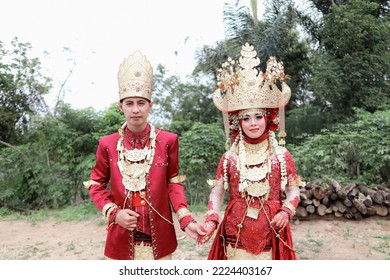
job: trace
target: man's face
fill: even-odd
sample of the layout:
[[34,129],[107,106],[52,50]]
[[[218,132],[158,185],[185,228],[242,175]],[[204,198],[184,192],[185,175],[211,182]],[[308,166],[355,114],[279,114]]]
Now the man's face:
[[118,104],[120,109],[124,114],[126,119],[128,128],[133,131],[138,132],[146,127],[148,114],[152,107],[153,103],[144,98],[140,97],[129,97],[124,99]]

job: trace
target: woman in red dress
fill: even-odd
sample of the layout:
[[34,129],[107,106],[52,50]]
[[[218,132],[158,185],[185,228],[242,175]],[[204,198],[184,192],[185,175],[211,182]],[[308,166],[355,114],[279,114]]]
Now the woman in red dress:
[[[208,181],[212,188],[209,200],[206,220],[202,227],[207,234],[198,238],[199,243],[203,244],[211,238],[217,228],[217,232],[207,259],[296,259],[289,222],[294,214],[299,202],[299,187],[302,183],[297,175],[293,159],[290,153],[284,146],[284,107],[288,102],[292,92],[284,81],[284,73],[282,63],[271,57],[267,63],[267,72],[258,74],[256,67],[260,62],[252,45],[245,44],[242,48],[238,66],[234,60],[229,60],[218,73],[219,89],[214,93],[213,100],[217,108],[223,112],[226,121],[225,128],[228,127],[227,135],[231,138],[231,147],[222,157],[219,163],[215,179]],[[228,203],[220,223],[218,213],[222,204],[225,192],[228,192]],[[274,131],[279,128],[280,142],[277,142]],[[280,81],[281,89],[274,82]]]

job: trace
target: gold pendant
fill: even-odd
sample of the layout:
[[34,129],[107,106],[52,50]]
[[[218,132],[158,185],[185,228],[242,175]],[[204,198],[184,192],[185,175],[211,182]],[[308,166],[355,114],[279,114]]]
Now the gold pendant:
[[247,211],[247,212],[246,216],[253,219],[257,220],[259,213],[259,209],[252,207],[248,206]]
[[270,189],[270,187],[267,180],[264,182],[256,182],[250,185],[246,190],[249,195],[253,197],[260,197],[265,196],[265,200],[269,199],[268,198],[268,194]]

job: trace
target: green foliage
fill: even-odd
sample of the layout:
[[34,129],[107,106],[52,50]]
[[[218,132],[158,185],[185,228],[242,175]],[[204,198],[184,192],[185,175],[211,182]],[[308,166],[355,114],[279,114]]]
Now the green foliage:
[[20,43],[16,37],[11,43],[14,50],[8,51],[3,49],[3,44],[0,40],[0,132],[0,140],[12,144],[16,144],[21,142],[22,134],[27,131],[29,119],[35,114],[46,110],[46,104],[43,97],[51,88],[51,79],[42,75],[40,61],[36,58],[30,58],[29,55],[32,46],[28,43]]
[[117,132],[118,130],[124,122],[124,116],[122,112],[120,110],[117,103],[113,103],[98,117],[96,123],[95,128],[96,136],[96,140],[105,135],[108,135]]
[[186,188],[186,192],[188,200],[190,204],[207,204],[208,198],[210,191],[205,180],[214,178],[217,166],[222,155],[225,151],[225,135],[220,125],[216,123],[214,124],[210,124],[194,123],[191,129],[183,134],[180,138],[180,173],[187,175]]
[[313,72],[310,84],[310,88],[313,92],[317,104],[326,107],[330,106],[333,111],[340,112],[351,116],[355,107],[372,112],[379,109],[384,110],[390,103],[390,84],[389,80],[390,64],[390,53],[388,47],[390,43],[390,18],[377,17],[378,3],[360,0],[353,1],[345,1],[340,5],[332,5],[332,12],[324,16],[323,25],[318,31],[320,47],[317,51],[313,52],[312,63]]
[[237,7],[226,4],[224,7],[224,20],[226,27],[226,36],[228,39],[224,42],[217,43],[215,47],[204,46],[202,50],[197,53],[198,64],[195,73],[205,73],[215,78],[215,70],[221,66],[230,56],[233,59],[238,59],[242,45],[247,42],[254,46],[261,60],[260,66],[264,72],[267,60],[270,56],[274,56],[279,60],[283,61],[285,66],[285,71],[290,77],[287,82],[292,89],[293,94],[290,103],[289,107],[293,108],[306,101],[308,93],[304,90],[307,83],[307,74],[309,71],[308,59],[309,47],[307,40],[301,38],[300,34],[297,28],[297,15],[292,7],[292,1],[288,0],[281,1],[271,1],[267,2],[267,8],[263,19],[259,21],[257,18],[253,18],[252,14],[246,6]]
[[212,123],[218,120],[220,114],[215,109],[212,99],[211,86],[204,86],[194,77],[195,80],[189,81],[182,83],[177,75],[169,76],[165,68],[160,65],[158,71],[154,77],[154,104],[150,119],[157,127],[169,125],[170,122],[175,121],[185,121],[190,120],[193,122]]
[[298,144],[305,140],[306,135],[311,135],[319,133],[324,129],[331,128],[334,122],[341,119],[345,119],[345,116],[340,114],[338,115],[333,112],[327,111],[322,111],[320,107],[312,105],[301,106],[301,107],[289,110],[286,115],[286,120],[287,142],[291,144]]
[[[294,10],[290,0],[268,1],[264,18],[260,21],[248,9],[225,6],[224,19],[227,29],[227,40],[217,43],[215,47],[204,46],[197,54],[198,63],[191,80],[183,83],[177,75],[171,75],[161,64],[157,67],[153,89],[155,104],[150,116],[151,122],[157,127],[162,126],[180,135],[180,172],[187,175],[186,188],[187,197],[192,207],[198,204],[206,205],[209,193],[206,180],[214,177],[218,162],[224,151],[225,136],[221,124],[221,115],[212,103],[212,93],[215,82],[215,70],[230,56],[235,58],[243,43],[250,42],[255,46],[264,65],[266,56],[274,55],[285,63],[286,71],[292,78],[288,81],[293,93],[287,112],[286,125],[288,137],[287,142],[296,162],[298,172],[308,181],[316,181],[329,177],[345,181],[358,181],[370,184],[389,181],[390,175],[389,142],[389,118],[390,26],[388,1],[311,1],[318,7],[316,16],[304,18]],[[42,76],[39,59],[29,57],[30,45],[18,42],[17,38],[12,42],[13,50],[9,52],[0,44],[0,216],[8,214],[7,209],[14,209],[29,213],[38,209],[62,208],[89,199],[87,191],[81,182],[88,179],[94,160],[98,138],[116,132],[125,119],[115,103],[103,112],[96,113],[92,108],[74,110],[67,104],[57,103],[54,115],[48,114],[42,97],[51,89],[50,78]],[[65,219],[87,215],[91,205],[83,204],[61,214]],[[304,19],[304,33],[298,32],[297,20],[299,16]],[[302,35],[313,34],[312,46]],[[352,120],[354,111],[358,119]]]
[[49,205],[55,207],[66,204],[70,202],[70,195],[69,190],[70,181],[65,177],[66,171],[66,166],[63,166],[58,163],[50,163],[50,159],[46,158],[47,154],[41,151],[37,145],[29,144],[18,147],[18,150],[7,148],[0,150],[0,162],[1,168],[0,179],[0,203],[1,207],[6,207],[24,212],[29,210],[42,208]]
[[330,130],[323,130],[319,135],[308,136],[305,142],[298,146],[291,145],[289,148],[294,157],[298,172],[305,177],[306,181],[315,181],[327,178],[333,178],[345,182],[358,181],[366,184],[385,183],[390,183],[390,110],[382,111],[371,113],[357,109],[357,120],[350,123],[340,123],[336,125]]
[[15,147],[9,147],[0,150],[0,190],[0,207],[7,207],[23,211],[44,208],[57,208],[86,199],[88,194],[82,183],[88,177],[94,162],[94,156],[96,141],[93,136],[94,126],[97,116],[95,112],[89,108],[81,110],[74,110],[65,104],[61,104],[57,116],[48,115],[34,118],[31,122],[28,134],[29,143]]

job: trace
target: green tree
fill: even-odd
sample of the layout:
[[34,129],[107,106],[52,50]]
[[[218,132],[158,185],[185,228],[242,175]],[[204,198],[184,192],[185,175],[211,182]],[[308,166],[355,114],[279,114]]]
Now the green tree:
[[187,175],[186,188],[186,194],[190,204],[201,204],[206,205],[210,191],[207,185],[207,179],[213,179],[215,175],[217,166],[222,155],[225,151],[225,136],[223,130],[219,124],[204,124],[197,122],[192,125],[192,128],[183,134],[180,138],[180,173]]
[[163,66],[159,65],[158,70],[154,77],[154,105],[151,116],[152,122],[159,126],[167,126],[172,122],[188,121],[206,123],[212,123],[221,118],[220,115],[215,108],[213,104],[211,91],[212,87],[207,85],[205,86],[201,84],[197,77],[183,83],[178,76],[167,76],[169,74]]
[[22,141],[21,135],[26,133],[30,119],[35,114],[46,111],[47,107],[43,97],[51,88],[51,79],[44,76],[41,72],[41,65],[38,58],[30,58],[31,45],[28,43],[20,43],[17,37],[11,43],[14,50],[8,51],[4,49],[4,44],[0,41],[0,139],[2,141],[11,144],[16,144]]
[[289,107],[294,107],[306,102],[306,97],[307,93],[305,90],[309,68],[308,61],[309,46],[306,40],[300,38],[300,34],[298,30],[298,18],[293,7],[293,2],[288,0],[281,1],[270,1],[265,13],[264,18],[260,20],[256,18],[256,13],[251,12],[249,7],[240,5],[238,7],[226,4],[224,8],[224,22],[226,26],[226,41],[217,43],[215,48],[208,46],[204,46],[202,50],[197,51],[196,55],[198,63],[194,73],[203,72],[210,76],[215,78],[214,72],[218,68],[230,57],[236,60],[243,44],[247,42],[251,43],[256,49],[261,60],[260,67],[264,70],[268,57],[275,56],[278,60],[282,60],[285,65],[285,72],[291,77],[288,83],[292,89],[293,95]]
[[19,210],[27,210],[43,208],[56,208],[82,201],[89,197],[83,185],[83,181],[87,180],[94,163],[94,156],[97,141],[95,132],[98,115],[93,109],[89,108],[78,110],[74,110],[67,104],[60,103],[57,107],[57,115],[34,116],[30,121],[28,132],[25,136],[29,139],[28,143],[14,147],[10,147],[0,150],[0,190],[0,207],[7,207]]
[[390,54],[389,50],[390,40],[390,23],[389,18],[377,17],[378,4],[367,1],[355,0],[353,1],[344,1],[344,5],[332,5],[332,12],[324,16],[324,25],[319,29],[320,43],[320,48],[314,52],[312,60],[313,68],[313,73],[311,78],[310,87],[318,104],[324,108],[331,107],[334,111],[342,112],[347,115],[352,115],[354,106],[372,112],[390,105],[390,86],[389,82],[390,64]]
[[125,121],[124,115],[123,114],[120,110],[117,103],[116,102],[112,104],[109,107],[101,113],[99,113],[99,116],[95,125],[95,132],[96,136],[95,139],[98,139],[103,136],[118,132],[118,130]]

